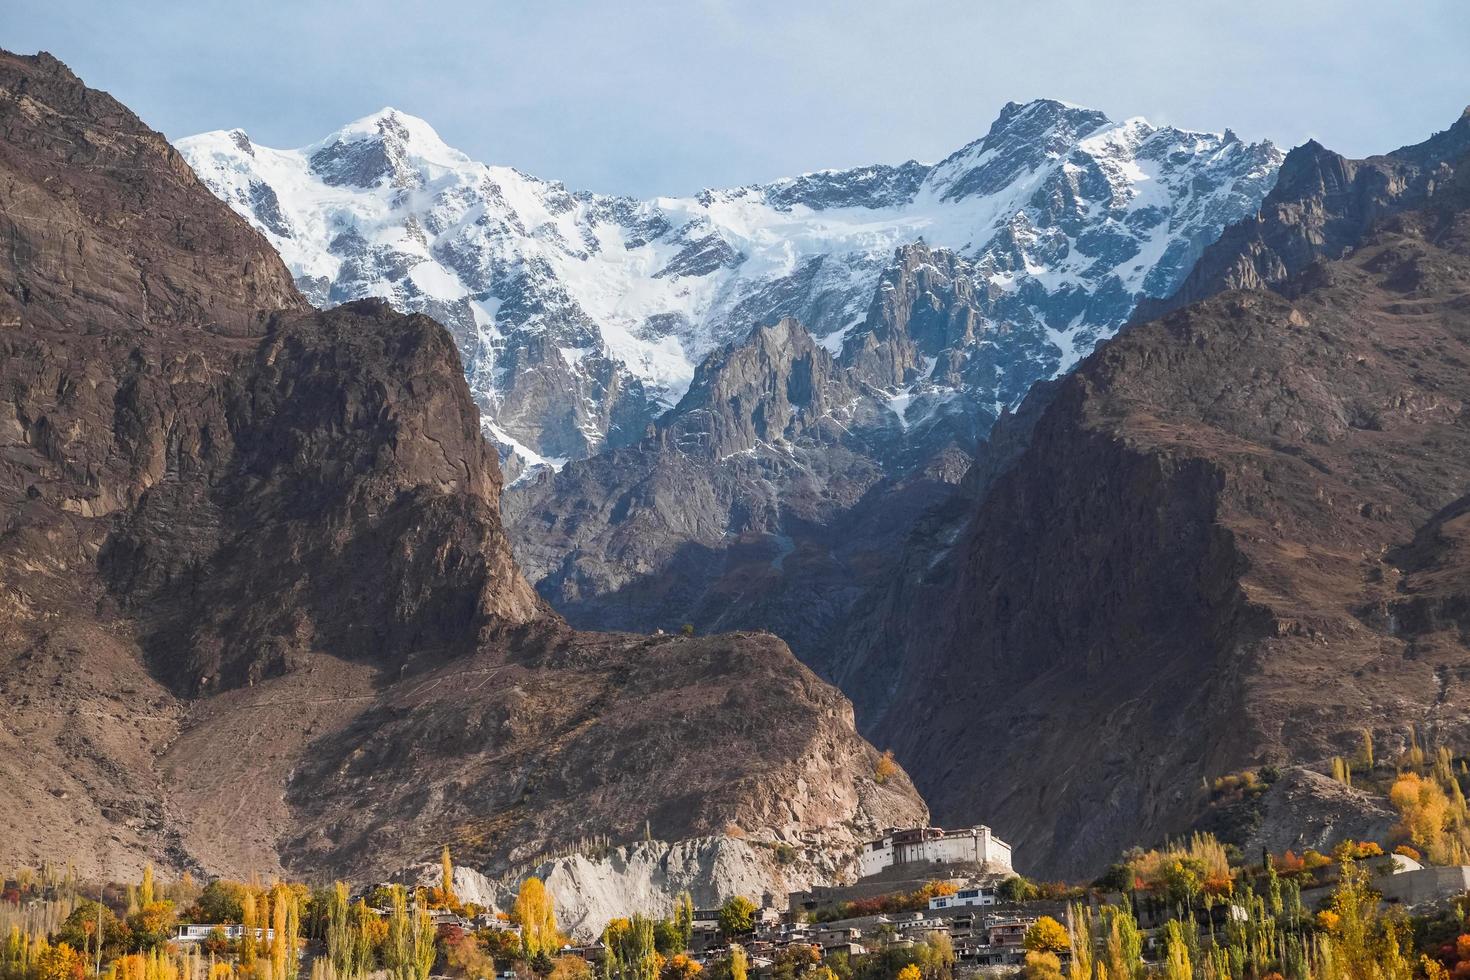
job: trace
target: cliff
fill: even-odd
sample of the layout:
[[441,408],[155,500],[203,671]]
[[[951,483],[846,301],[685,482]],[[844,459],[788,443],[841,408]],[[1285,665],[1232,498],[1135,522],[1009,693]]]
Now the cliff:
[[922,819],[927,811],[903,775],[875,783],[876,752],[854,732],[851,706],[767,634],[688,639],[575,633],[534,594],[514,561],[499,516],[500,476],[450,336],[435,321],[368,300],[321,313],[308,307],[268,244],[207,191],[160,135],[49,56],[0,56],[0,393],[0,692],[9,708],[0,731],[0,862],[73,859],[86,871],[130,872],[146,860],[216,872],[381,875],[450,845],[460,860],[490,870],[596,832],[628,840],[648,829],[667,840],[730,831],[773,840],[810,832],[840,845],[881,824]]

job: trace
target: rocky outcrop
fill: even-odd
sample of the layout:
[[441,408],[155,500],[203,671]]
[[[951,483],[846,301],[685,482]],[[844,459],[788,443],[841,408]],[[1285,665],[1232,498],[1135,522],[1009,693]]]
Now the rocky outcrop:
[[[311,310],[266,242],[206,191],[162,137],[50,58],[0,54],[0,237],[0,505],[0,683],[10,707],[0,728],[1,862],[74,859],[85,872],[123,873],[150,858],[168,867],[378,877],[451,846],[463,862],[489,872],[596,833],[621,842],[651,831],[669,840],[733,831],[777,841],[812,833],[840,844],[888,822],[923,820],[927,811],[904,776],[876,783],[877,752],[855,733],[850,704],[764,633],[689,639],[575,633],[534,594],[514,561],[499,516],[500,475],[450,337],[437,323],[373,300]],[[338,153],[320,163],[348,179],[395,161]]]
[[1291,850],[1299,855],[1309,848],[1328,855],[1343,840],[1368,841],[1391,841],[1400,817],[1388,800],[1344,785],[1320,773],[1300,767],[1290,767],[1260,798],[1250,804],[1251,814],[1234,836],[1227,830],[1221,834],[1221,839],[1231,839],[1247,854],[1258,854],[1264,849],[1276,855]]
[[716,463],[735,454],[752,452],[759,446],[792,443],[828,422],[836,412],[850,419],[851,404],[862,395],[837,369],[830,354],[816,343],[801,324],[788,317],[770,326],[757,326],[741,343],[729,345],[700,364],[690,388],[673,412],[658,421],[656,429],[660,446]]
[[[789,641],[806,662],[826,672],[835,654],[830,642],[865,585],[881,574],[885,557],[901,542],[910,522],[947,492],[969,464],[969,445],[939,424],[926,430],[926,442],[915,438],[912,461],[896,448],[909,434],[888,393],[818,345],[801,325],[789,319],[755,329],[741,343],[728,345],[703,362],[688,393],[638,445],[568,464],[561,472],[523,479],[505,494],[504,509],[520,559],[540,592],[579,627],[649,630],[753,628],[772,629]],[[908,338],[902,322],[891,333]]]
[[[610,918],[638,913],[657,918],[668,916],[680,892],[688,891],[696,908],[715,908],[731,897],[743,896],[759,904],[783,905],[788,892],[807,888],[813,881],[826,882],[837,880],[829,851],[781,852],[768,843],[718,836],[677,842],[641,841],[596,856],[574,855],[546,861],[529,872],[543,880],[555,901],[560,925],[576,936],[595,938]],[[518,882],[502,887],[501,902],[511,905]],[[783,853],[794,853],[783,861]]]
[[[460,866],[453,869],[456,894],[461,900],[494,909],[511,910],[522,882],[532,875],[543,881],[554,901],[559,926],[577,941],[594,942],[610,919],[640,914],[655,918],[667,917],[681,893],[688,892],[696,908],[716,908],[732,897],[743,896],[759,904],[783,905],[789,892],[850,878],[855,869],[856,849],[841,852],[824,844],[813,847],[720,835],[676,841],[642,840],[616,847],[574,848],[572,853],[522,864],[497,881]],[[435,861],[409,868],[394,877],[424,887],[437,887],[442,880],[442,866]]]
[[1137,316],[1148,319],[1226,290],[1277,287],[1288,282],[1317,260],[1341,258],[1355,248],[1374,223],[1388,215],[1421,206],[1453,176],[1452,162],[1470,150],[1470,112],[1469,108],[1454,125],[1423,142],[1364,160],[1349,160],[1313,140],[1292,150],[1283,161],[1276,185],[1267,196],[1257,217],[1233,225],[1206,252],[1175,291],[1165,298],[1143,302]]
[[[1128,846],[1183,831],[1200,815],[1199,780],[1267,762],[1323,763],[1371,727],[1382,745],[1406,744],[1411,723],[1437,743],[1456,744],[1470,732],[1462,688],[1470,657],[1454,618],[1468,581],[1455,533],[1468,471],[1465,298],[1470,291],[1470,203],[1461,154],[1435,162],[1433,187],[1369,224],[1338,261],[1314,261],[1263,291],[1228,291],[1123,332],[1052,389],[1023,446],[985,480],[970,517],[927,558],[916,554],[894,585],[914,601],[884,603],[869,646],[901,681],[871,734],[897,747],[945,823],[986,807],[987,819],[1044,874],[1086,874]],[[911,725],[920,704],[932,723]],[[1263,240],[1279,237],[1263,217]]]

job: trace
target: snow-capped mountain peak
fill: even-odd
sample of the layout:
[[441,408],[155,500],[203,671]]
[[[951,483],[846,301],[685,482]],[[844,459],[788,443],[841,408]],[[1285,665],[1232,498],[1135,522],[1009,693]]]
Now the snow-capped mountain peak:
[[430,124],[418,117],[387,107],[350,123],[324,139],[298,151],[308,159],[313,172],[329,185],[340,186],[373,187],[384,181],[398,187],[420,186],[437,176],[437,171],[456,171],[476,166],[469,157],[445,144]]
[[[933,165],[917,162],[815,172],[763,184],[646,201],[578,192],[507,167],[478,163],[446,144],[426,121],[387,107],[308,145],[291,151],[263,148],[236,130],[179,140],[178,147],[206,184],[271,238],[311,301],[326,306],[372,294],[440,318],[458,340],[467,375],[497,438],[529,460],[582,457],[604,445],[631,442],[684,393],[703,357],[760,325],[793,315],[834,355],[857,347],[881,282],[900,250],[915,243],[955,256],[950,271],[972,279],[964,294],[980,297],[983,322],[957,334],[947,377],[967,379],[958,404],[988,413],[1019,398],[1030,381],[1062,370],[1123,323],[1140,297],[1167,294],[1225,225],[1253,211],[1272,184],[1281,155],[1271,144],[1152,126],[1140,118],[1114,124],[1103,113],[1049,99],[1007,104],[984,136]],[[974,365],[990,362],[989,348],[1007,346],[1030,366],[983,384]]]

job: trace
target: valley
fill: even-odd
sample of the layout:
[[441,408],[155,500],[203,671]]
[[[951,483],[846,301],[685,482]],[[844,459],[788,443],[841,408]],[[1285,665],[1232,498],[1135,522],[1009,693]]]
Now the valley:
[[1461,532],[1470,485],[1470,110],[1421,141],[1365,158],[1152,124],[1049,99],[1007,103],[983,136],[938,160],[841,169],[678,197],[604,196],[469,158],[417,117],[386,108],[293,151],[267,148],[237,128],[170,140],[49,54],[0,55],[0,869],[0,980],[430,980],[696,980],[944,980],[975,974],[1092,980],[1441,980],[1470,973],[1468,569]]

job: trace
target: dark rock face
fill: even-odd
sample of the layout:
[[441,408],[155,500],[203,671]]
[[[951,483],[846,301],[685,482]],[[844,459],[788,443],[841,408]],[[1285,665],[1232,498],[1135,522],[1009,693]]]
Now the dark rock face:
[[766,186],[766,197],[778,210],[789,211],[794,205],[802,205],[817,210],[846,207],[883,208],[909,203],[913,200],[932,167],[911,160],[899,166],[878,165],[843,171],[824,171],[806,174]]
[[1453,126],[1421,143],[1364,160],[1348,160],[1313,140],[1292,150],[1283,161],[1277,184],[1264,201],[1258,217],[1232,226],[1204,255],[1177,290],[1166,299],[1142,303],[1138,315],[1143,320],[1228,289],[1274,287],[1297,275],[1315,260],[1340,258],[1354,247],[1372,224],[1386,215],[1420,206],[1453,175],[1448,163],[1470,150],[1470,113],[1470,108]]
[[[904,250],[863,325],[836,359],[791,318],[763,327],[705,359],[684,398],[636,445],[568,464],[560,473],[530,477],[508,490],[503,505],[519,557],[539,592],[582,628],[674,629],[686,621],[700,629],[761,628],[774,630],[824,675],[840,668],[843,657],[835,643],[862,590],[878,581],[913,521],[950,491],[968,466],[978,430],[993,418],[945,410],[986,328],[977,310],[981,299],[964,275],[965,266],[950,253],[914,246]],[[915,396],[893,404],[892,384],[906,384]],[[1025,360],[1012,363],[1028,385],[1036,376]],[[995,362],[975,357],[988,379],[998,372]]]
[[108,96],[88,89],[52,57],[0,54],[0,346],[0,688],[8,709],[0,730],[0,861],[26,863],[66,855],[87,871],[130,872],[147,860],[237,874],[261,870],[382,875],[447,843],[488,870],[595,832],[630,838],[646,824],[667,840],[734,827],[763,839],[848,839],[889,822],[921,820],[927,812],[905,778],[874,784],[875,751],[855,733],[850,705],[766,634],[688,639],[574,633],[533,593],[513,559],[498,513],[501,478],[449,333],[424,315],[399,315],[381,300],[354,302],[323,313],[308,307],[268,243],[208,192],[163,139]]
[[1002,409],[1061,366],[1044,322],[1035,319],[1015,294],[989,285],[983,272],[951,252],[918,244],[898,249],[862,322],[854,325],[836,357],[789,317],[759,328],[704,360],[684,398],[634,446],[569,463],[560,473],[527,478],[508,490],[503,504],[519,557],[540,593],[583,628],[668,629],[687,621],[699,628],[766,628],[784,636],[808,664],[845,675],[843,623],[865,587],[877,584],[915,519],[953,487]]
[[[974,506],[963,524],[937,517],[885,594],[862,602],[878,611],[853,634],[858,656],[899,681],[864,706],[874,739],[897,748],[944,821],[984,808],[993,824],[1049,874],[1087,874],[1125,847],[1180,832],[1201,814],[1200,779],[1265,762],[1319,763],[1350,748],[1365,725],[1386,745],[1405,744],[1411,723],[1435,742],[1453,745],[1470,733],[1464,698],[1470,658],[1458,621],[1470,575],[1456,532],[1470,475],[1466,364],[1470,362],[1470,200],[1465,147],[1452,133],[1385,158],[1435,178],[1351,218],[1355,236],[1327,214],[1351,214],[1352,180],[1312,180],[1320,193],[1302,193],[1301,170],[1290,163],[1261,218],[1231,230],[1200,267],[1245,270],[1269,254],[1282,270],[1219,285],[1272,285],[1272,290],[1229,290],[1123,332],[1047,393],[1029,432],[974,478]],[[1379,173],[1366,183],[1382,187],[1378,162],[1313,166],[1318,175]],[[921,705],[933,724],[911,724]]]

